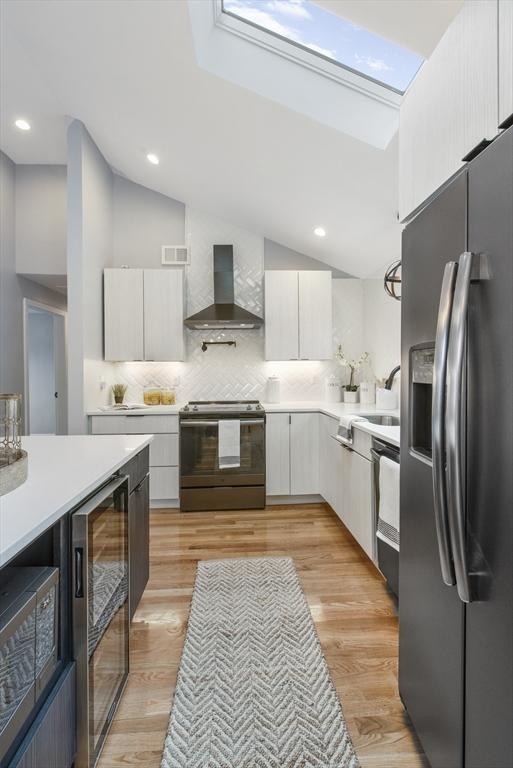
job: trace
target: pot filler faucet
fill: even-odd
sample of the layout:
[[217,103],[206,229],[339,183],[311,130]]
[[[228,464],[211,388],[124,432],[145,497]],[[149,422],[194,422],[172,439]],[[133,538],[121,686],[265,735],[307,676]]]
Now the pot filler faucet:
[[399,371],[400,369],[400,365],[398,365],[391,371],[387,380],[386,379],[385,387],[383,387],[387,390],[391,390],[392,388],[393,382],[396,375]]

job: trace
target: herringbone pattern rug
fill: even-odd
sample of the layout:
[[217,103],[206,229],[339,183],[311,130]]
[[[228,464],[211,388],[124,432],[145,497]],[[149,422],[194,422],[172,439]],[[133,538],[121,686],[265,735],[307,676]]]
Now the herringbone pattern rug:
[[358,762],[300,584],[292,559],[272,557],[205,561],[199,563],[189,622],[162,761],[161,768],[358,768]]

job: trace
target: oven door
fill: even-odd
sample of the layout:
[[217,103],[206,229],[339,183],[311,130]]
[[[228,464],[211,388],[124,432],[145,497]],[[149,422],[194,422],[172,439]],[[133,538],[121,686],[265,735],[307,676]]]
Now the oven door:
[[182,488],[222,486],[252,486],[265,485],[265,418],[248,418],[240,420],[240,467],[219,469],[218,440],[218,419],[202,419],[186,418],[180,420],[180,471]]
[[77,665],[77,747],[76,768],[92,768],[97,760],[128,675],[129,661],[128,564],[128,477],[116,477],[72,515],[73,599],[73,636],[74,654]]

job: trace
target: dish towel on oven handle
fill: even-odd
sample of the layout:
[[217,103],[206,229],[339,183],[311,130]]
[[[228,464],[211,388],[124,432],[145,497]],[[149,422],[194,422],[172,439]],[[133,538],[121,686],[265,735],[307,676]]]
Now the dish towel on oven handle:
[[218,426],[218,451],[219,469],[232,468],[240,467],[240,420],[224,419],[219,419]]
[[377,532],[377,537],[385,542],[399,552],[400,484],[400,464],[384,456],[380,457],[379,474],[379,510]]

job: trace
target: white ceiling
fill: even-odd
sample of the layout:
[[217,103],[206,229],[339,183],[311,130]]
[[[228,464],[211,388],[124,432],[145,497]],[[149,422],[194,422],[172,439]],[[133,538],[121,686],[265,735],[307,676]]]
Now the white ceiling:
[[312,0],[318,5],[402,46],[428,58],[436,46],[449,24],[461,8],[464,0]]
[[[2,39],[0,147],[17,163],[64,163],[66,158],[65,131],[70,118],[82,119],[110,164],[131,179],[359,276],[365,276],[398,256],[400,245],[400,227],[397,221],[397,143],[395,138],[384,152],[200,69],[195,61],[187,3],[170,0],[105,0],[99,3],[88,0],[19,0],[2,4]],[[25,134],[12,126],[15,117],[27,116],[34,128]],[[160,166],[149,165],[144,156],[151,150],[160,157]],[[324,226],[329,236],[320,241],[312,232],[316,225]],[[382,0],[380,6],[395,5]]]

